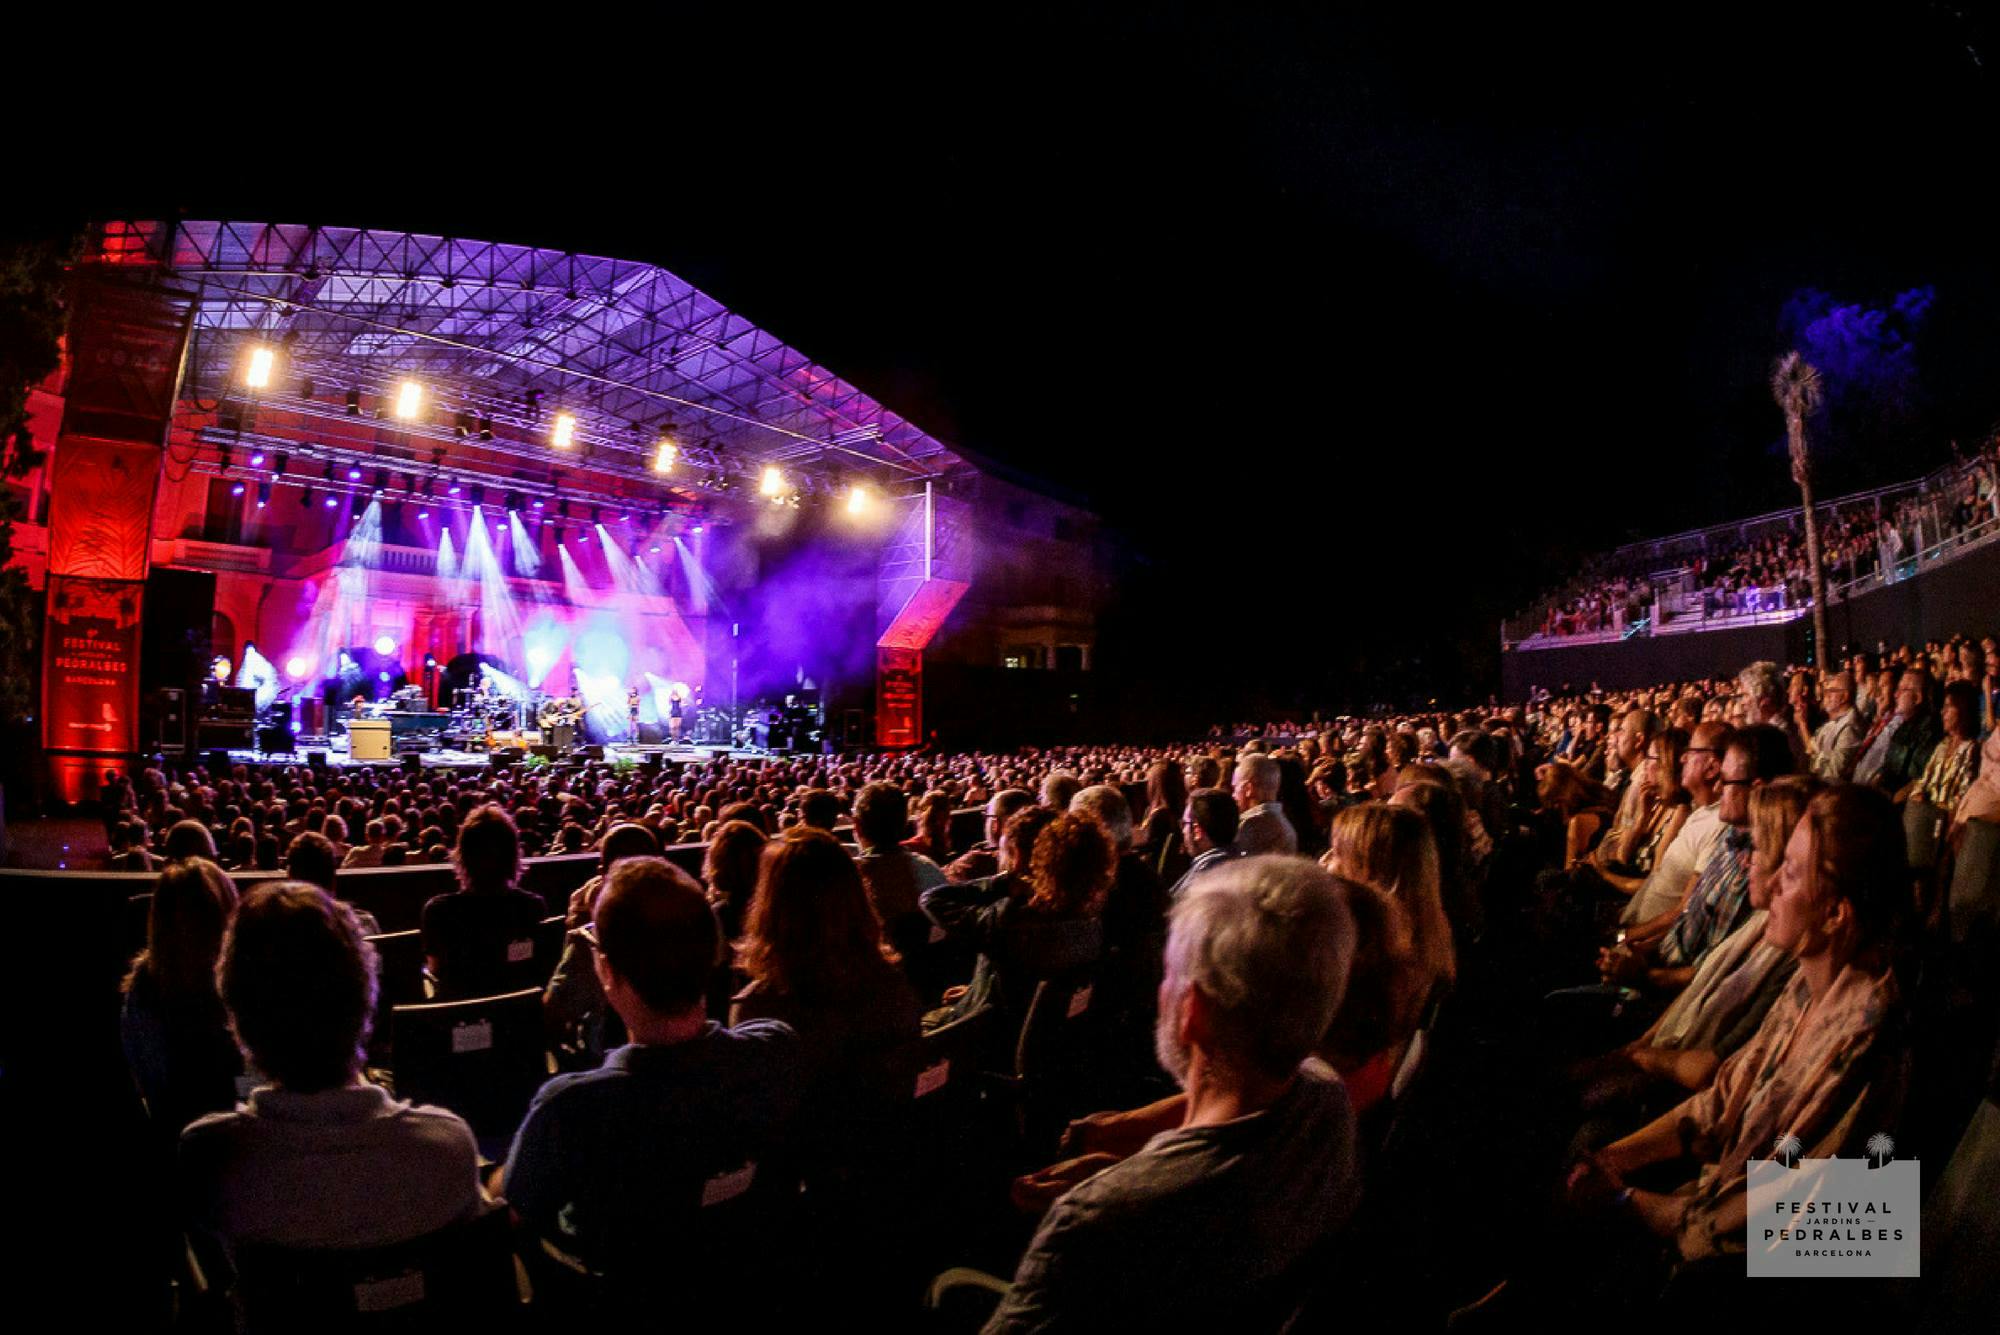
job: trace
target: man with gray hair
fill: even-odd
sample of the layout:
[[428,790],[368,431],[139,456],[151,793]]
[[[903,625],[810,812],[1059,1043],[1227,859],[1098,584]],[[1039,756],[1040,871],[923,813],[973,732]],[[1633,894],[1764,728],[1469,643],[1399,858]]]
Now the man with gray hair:
[[1354,1115],[1344,1087],[1310,1056],[1341,1002],[1353,951],[1354,929],[1343,882],[1308,861],[1258,856],[1221,865],[1192,886],[1173,912],[1155,1041],[1162,1064],[1187,1092],[1182,1125],[1065,1194],[1046,1215],[987,1331],[1276,1327],[1298,1300],[1319,1248],[1346,1220],[1359,1197]]
[[1297,853],[1298,836],[1279,803],[1281,772],[1276,759],[1260,753],[1246,752],[1239,756],[1233,779],[1233,790],[1241,815],[1234,845],[1238,852],[1247,855],[1267,853]]

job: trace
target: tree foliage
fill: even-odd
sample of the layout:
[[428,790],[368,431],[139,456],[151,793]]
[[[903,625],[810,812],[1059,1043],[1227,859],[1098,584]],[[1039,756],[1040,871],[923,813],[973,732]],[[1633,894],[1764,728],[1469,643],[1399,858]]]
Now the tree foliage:
[[[0,474],[10,481],[26,478],[43,462],[43,453],[35,445],[29,423],[28,400],[32,388],[58,369],[67,314],[65,299],[68,270],[81,249],[80,233],[0,244]],[[22,570],[13,565],[13,525],[19,514],[12,494],[0,491],[0,722],[14,723],[31,708],[37,672],[39,598]]]

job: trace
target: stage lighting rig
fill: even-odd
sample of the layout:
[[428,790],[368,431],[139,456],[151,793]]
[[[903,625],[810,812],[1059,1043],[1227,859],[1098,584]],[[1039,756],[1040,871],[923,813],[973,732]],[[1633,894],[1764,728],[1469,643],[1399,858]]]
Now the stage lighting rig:
[[678,448],[673,440],[663,437],[658,441],[652,467],[656,473],[664,474],[672,472],[678,454]]
[[387,470],[378,468],[374,476],[373,495],[378,498],[382,496],[388,487],[389,475]]
[[481,442],[490,442],[493,438],[493,423],[490,415],[482,415],[478,420],[478,434]]
[[255,345],[251,349],[244,379],[246,386],[255,389],[269,388],[271,381],[276,355],[273,349],[264,345]]
[[274,476],[282,476],[287,472],[289,461],[289,455],[287,451],[280,450],[273,455],[272,470]]
[[361,403],[362,395],[359,387],[348,389],[346,396],[346,413],[350,416],[359,416],[361,412]]
[[555,449],[571,449],[574,441],[575,417],[572,413],[562,412],[556,415],[550,442]]
[[258,509],[265,508],[269,503],[272,492],[272,485],[270,481],[259,482],[256,503]]

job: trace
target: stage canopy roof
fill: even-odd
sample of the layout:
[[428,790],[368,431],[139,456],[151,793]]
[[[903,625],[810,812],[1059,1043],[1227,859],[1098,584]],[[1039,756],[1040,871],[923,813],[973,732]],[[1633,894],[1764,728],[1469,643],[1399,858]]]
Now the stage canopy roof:
[[[365,422],[397,471],[494,472],[564,491],[704,503],[728,495],[755,502],[767,467],[782,469],[785,487],[806,495],[836,492],[858,481],[888,491],[969,471],[966,460],[853,385],[672,274],[650,264],[423,234],[246,222],[104,223],[93,240],[107,255],[155,261],[192,294],[196,316],[183,397],[215,402],[218,417],[200,433],[209,445],[247,431],[310,441],[316,421],[327,439],[351,441]],[[245,370],[257,346],[275,353],[268,385],[245,389]],[[422,405],[407,421],[396,418],[397,396],[406,380],[421,385]],[[574,419],[568,446],[554,443],[563,414]],[[673,444],[674,467],[659,471],[661,442]]]

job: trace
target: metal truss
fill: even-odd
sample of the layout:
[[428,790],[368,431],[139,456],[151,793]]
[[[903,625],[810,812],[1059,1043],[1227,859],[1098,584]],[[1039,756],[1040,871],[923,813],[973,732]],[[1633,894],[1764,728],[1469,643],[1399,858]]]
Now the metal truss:
[[[100,224],[96,241],[104,248],[143,246],[197,303],[187,382],[196,396],[220,404],[251,399],[285,417],[349,417],[348,394],[358,390],[371,414],[409,377],[426,386],[426,409],[418,421],[395,424],[418,450],[455,447],[468,420],[493,434],[478,447],[543,468],[644,480],[682,492],[750,490],[766,465],[782,466],[789,486],[807,493],[837,490],[856,480],[887,487],[950,478],[971,470],[953,451],[799,352],[657,266],[527,247],[405,233],[238,222]],[[251,343],[274,344],[284,356],[272,385],[254,394],[241,388],[241,371]],[[679,463],[671,478],[652,473],[654,450],[663,437],[676,443]],[[548,440],[558,412],[574,416],[574,449],[554,450]]]

